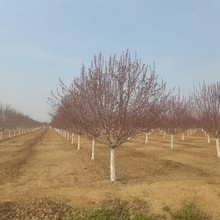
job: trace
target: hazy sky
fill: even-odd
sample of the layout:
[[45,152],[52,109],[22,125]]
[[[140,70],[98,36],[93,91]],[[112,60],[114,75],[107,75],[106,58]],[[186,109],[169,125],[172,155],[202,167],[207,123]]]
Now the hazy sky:
[[157,75],[167,83],[169,87],[179,86],[184,93],[191,90],[193,86],[204,80],[208,83],[220,81],[220,0],[104,0],[0,0],[0,101],[13,107],[37,120],[44,121],[49,121],[47,99],[50,95],[50,91],[59,87],[58,77],[61,77],[65,84],[69,85],[74,77],[79,74],[82,63],[89,66],[94,54],[101,52],[107,57],[115,53],[119,55],[128,48],[133,55],[136,51],[142,62],[151,65],[155,60]]

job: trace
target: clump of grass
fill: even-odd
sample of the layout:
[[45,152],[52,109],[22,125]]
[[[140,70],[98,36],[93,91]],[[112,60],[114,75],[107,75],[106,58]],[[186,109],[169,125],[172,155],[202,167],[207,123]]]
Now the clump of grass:
[[155,218],[146,214],[142,213],[139,213],[135,214],[133,218],[130,217],[126,211],[126,213],[124,212],[123,214],[117,211],[118,210],[113,210],[105,207],[101,207],[103,208],[100,208],[88,211],[85,216],[85,219],[88,220],[123,220],[127,219],[138,220],[155,220]]
[[103,207],[96,209],[87,211],[85,215],[85,219],[88,220],[116,220],[120,219],[120,217],[118,213],[114,210],[108,209],[110,208]]
[[191,203],[186,203],[182,205],[182,207],[173,213],[172,212],[171,219],[174,220],[206,220],[211,219],[201,211],[195,204]]
[[138,213],[134,216],[133,220],[153,220],[156,219],[143,213]]
[[119,199],[116,199],[112,200],[104,201],[101,206],[101,207],[95,209],[89,210],[85,213],[85,219],[88,220],[118,220],[129,219],[129,211],[126,202]]

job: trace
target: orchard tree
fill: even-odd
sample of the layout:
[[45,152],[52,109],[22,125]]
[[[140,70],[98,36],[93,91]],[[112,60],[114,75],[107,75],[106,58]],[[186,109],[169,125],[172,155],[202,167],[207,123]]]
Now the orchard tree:
[[171,149],[175,148],[174,147],[174,135],[180,133],[184,133],[184,132],[189,126],[188,121],[189,123],[189,117],[188,106],[186,101],[184,97],[181,98],[180,93],[180,92],[177,93],[179,94],[170,96],[170,97],[167,102],[167,107],[164,118],[163,123],[163,127],[165,131],[171,135]]
[[34,120],[28,116],[25,115],[19,112],[15,109],[8,105],[3,105],[1,102],[0,105],[0,128],[1,130],[19,128],[24,128],[37,127],[42,125],[43,124],[39,122]]
[[83,66],[79,79],[75,79],[70,87],[67,91],[70,95],[71,105],[73,109],[72,113],[85,133],[87,133],[93,136],[97,136],[109,146],[110,150],[110,177],[111,181],[116,181],[115,162],[115,149],[119,146],[128,141],[129,138],[134,136],[141,132],[141,127],[142,121],[147,114],[150,115],[149,109],[152,109],[152,105],[159,105],[159,100],[164,100],[167,96],[165,90],[165,82],[159,82],[155,73],[155,69],[152,70],[138,60],[136,54],[133,60],[129,52],[130,51],[124,52],[118,59],[115,54],[107,60],[100,54],[99,56],[95,56],[87,72]]
[[[151,131],[152,130],[158,128],[162,128],[160,127],[163,122],[165,113],[166,113],[167,109],[167,101],[170,95],[170,92],[166,94],[168,95],[160,94],[155,95],[159,98],[151,102],[149,102],[149,105],[145,108],[145,112],[141,117],[139,121],[140,121],[140,130],[143,132],[145,132],[145,145],[148,141],[148,137]],[[163,92],[162,90],[161,90],[157,92]]]
[[208,85],[204,83],[200,84],[198,88],[194,90],[193,94],[191,96],[191,101],[193,109],[193,115],[195,120],[202,129],[208,134],[212,135],[215,139],[216,140],[217,156],[220,157],[220,148],[219,144],[220,140],[220,82],[214,83]]

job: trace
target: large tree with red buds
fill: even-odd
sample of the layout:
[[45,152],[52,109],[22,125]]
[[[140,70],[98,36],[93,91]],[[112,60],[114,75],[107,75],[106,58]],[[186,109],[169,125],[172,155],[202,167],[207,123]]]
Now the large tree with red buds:
[[[145,128],[149,129],[155,126],[151,121],[149,117],[155,122],[155,115],[159,116],[161,101],[167,98],[164,82],[159,82],[154,70],[139,61],[136,56],[132,59],[130,54],[127,50],[118,59],[115,54],[106,61],[102,55],[95,56],[88,71],[83,67],[79,78],[75,79],[69,88],[62,84],[62,88],[65,92],[63,99],[68,95],[69,110],[70,118],[74,126],[78,127],[95,138],[98,137],[110,148],[110,177],[111,181],[116,181],[115,162],[115,149],[119,146],[128,141],[129,138],[136,135]],[[61,109],[63,107],[61,99]],[[143,119],[146,122],[143,124]]]
[[193,109],[193,116],[195,120],[204,131],[213,136],[216,140],[217,156],[220,157],[220,148],[219,144],[220,140],[220,82],[219,82],[207,85],[206,83],[200,84],[198,88],[194,90],[193,94],[191,96],[191,101]]

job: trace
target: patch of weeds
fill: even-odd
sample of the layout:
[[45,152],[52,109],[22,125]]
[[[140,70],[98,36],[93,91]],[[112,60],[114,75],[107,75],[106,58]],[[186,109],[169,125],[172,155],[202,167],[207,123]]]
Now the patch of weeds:
[[209,217],[198,208],[197,208],[195,204],[191,203],[184,203],[181,208],[176,211],[177,212],[172,213],[171,218],[173,220],[206,220],[210,219]]
[[133,220],[153,220],[156,219],[152,217],[142,213],[138,213],[134,216]]
[[111,200],[103,201],[100,207],[90,210],[86,211],[84,214],[86,220],[118,220],[129,219],[129,211],[127,202],[121,200],[116,198]]
[[88,220],[116,220],[120,219],[120,217],[119,212],[118,214],[116,210],[114,210],[110,209],[106,207],[101,207],[103,208],[100,208],[88,211],[87,212],[85,215],[85,219]]
[[168,213],[171,213],[171,209],[168,205],[164,205],[162,208],[162,210]]

